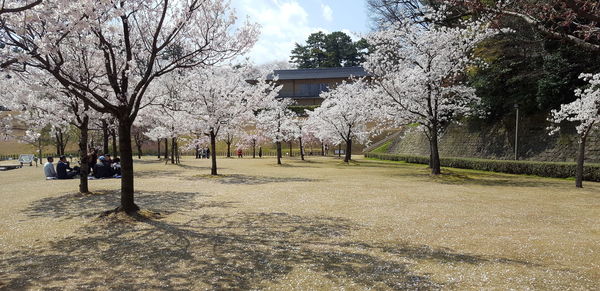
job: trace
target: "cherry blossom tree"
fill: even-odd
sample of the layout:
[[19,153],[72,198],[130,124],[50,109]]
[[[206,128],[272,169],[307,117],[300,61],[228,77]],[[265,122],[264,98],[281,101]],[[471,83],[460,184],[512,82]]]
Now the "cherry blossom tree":
[[369,37],[369,41],[376,49],[368,58],[365,68],[377,77],[373,79],[378,88],[382,101],[382,107],[387,109],[387,117],[398,125],[419,124],[429,139],[430,145],[432,174],[441,174],[438,147],[438,136],[446,124],[455,120],[460,116],[472,113],[473,105],[479,102],[474,90],[462,84],[460,76],[472,62],[471,52],[480,41],[494,34],[483,25],[476,23],[466,23],[462,26],[453,28],[434,25],[427,27],[416,24],[399,24],[387,30],[374,33]]
[[256,118],[257,120],[257,128],[267,137],[276,144],[277,152],[277,164],[281,164],[282,152],[282,142],[284,142],[295,139],[295,135],[297,131],[294,121],[297,115],[292,111],[287,108],[295,102],[293,100],[286,98],[273,98],[267,99],[267,100],[258,114]]
[[596,0],[499,0],[492,1],[484,0],[448,0],[448,4],[465,9],[461,15],[481,15],[485,18],[492,20],[505,16],[517,17],[534,26],[543,33],[552,38],[565,40],[587,49],[600,52],[600,2]]
[[264,99],[274,98],[279,89],[272,83],[268,83],[262,78],[255,84],[246,83],[247,69],[246,65],[237,68],[227,67],[219,67],[203,70],[196,70],[186,78],[183,84],[186,106],[188,112],[196,122],[192,125],[196,128],[191,130],[210,137],[212,162],[211,169],[211,175],[217,175],[216,146],[217,140],[225,138],[229,148],[233,141],[232,137],[241,131],[246,125],[250,125],[256,111]]
[[561,109],[552,111],[550,121],[558,125],[551,128],[551,135],[559,130],[559,124],[565,121],[573,122],[577,124],[576,129],[579,135],[579,146],[577,158],[576,177],[576,187],[583,188],[583,173],[584,167],[586,142],[589,135],[596,127],[600,122],[600,73],[598,74],[582,74],[580,78],[590,83],[585,89],[579,89],[575,90],[575,94],[578,99],[570,103],[561,105]]
[[89,0],[77,1],[46,0],[25,12],[3,14],[1,21],[3,41],[8,48],[1,51],[0,59],[14,59],[28,67],[39,68],[53,77],[79,101],[97,111],[114,116],[118,122],[118,134],[122,165],[121,204],[115,211],[135,212],[140,209],[134,202],[134,184],[131,127],[146,99],[147,90],[153,82],[174,71],[196,67],[213,65],[243,55],[256,42],[258,30],[256,26],[246,23],[240,25],[230,10],[228,2],[213,0],[202,1],[196,0],[177,1],[161,0],[140,1],[136,0],[104,1]]
[[[349,83],[344,82],[332,90],[321,93],[321,97],[325,99],[319,108],[317,108],[313,111],[307,111],[309,117],[307,122],[312,132],[318,137],[324,139],[328,138],[333,140],[336,145],[344,142],[346,146],[344,162],[348,163],[351,159],[352,153],[352,146],[354,142],[362,144],[368,143],[371,135],[377,132],[380,122],[375,122],[379,117],[379,112],[377,109],[377,100],[370,87],[364,80],[359,80]],[[368,123],[374,123],[371,127]]]
[[237,144],[239,148],[245,149],[252,148],[252,157],[256,159],[256,147],[266,143],[270,140],[263,135],[256,129],[256,125],[254,123],[253,129],[245,131],[241,136]]
[[[29,128],[38,128],[50,127],[50,133],[55,136],[58,155],[64,155],[64,149],[66,145],[65,136],[71,127],[75,127],[79,132],[78,141],[80,156],[80,166],[81,170],[79,192],[88,194],[89,190],[87,177],[90,171],[91,162],[89,154],[89,134],[90,120],[99,119],[100,114],[93,111],[85,103],[81,104],[78,99],[72,96],[68,90],[64,90],[53,78],[45,78],[46,76],[35,70],[28,71],[14,74],[13,82],[18,88],[10,94],[12,106],[23,109],[19,117],[25,121]],[[27,139],[34,140],[36,130],[32,132]]]
[[0,0],[0,15],[7,13],[15,13],[25,11],[34,7],[42,2],[42,0],[10,0],[8,4],[6,0],[2,0],[1,2]]

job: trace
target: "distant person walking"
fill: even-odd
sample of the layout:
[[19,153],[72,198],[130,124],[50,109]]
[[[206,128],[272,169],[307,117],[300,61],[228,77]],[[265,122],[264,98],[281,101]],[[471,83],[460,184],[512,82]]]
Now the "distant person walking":
[[262,158],[262,146],[259,146],[259,154],[258,152],[259,158]]
[[57,176],[53,163],[53,157],[47,157],[47,161],[44,165],[44,173],[46,178],[56,178]]

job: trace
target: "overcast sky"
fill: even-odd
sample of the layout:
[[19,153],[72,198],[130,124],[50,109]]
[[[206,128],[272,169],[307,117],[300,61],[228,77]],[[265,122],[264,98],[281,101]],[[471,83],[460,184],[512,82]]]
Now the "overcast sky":
[[253,21],[262,25],[260,39],[249,55],[251,61],[261,64],[273,61],[288,61],[290,53],[296,42],[303,43],[311,33],[319,31],[329,32],[338,31],[343,31],[355,38],[369,31],[369,23],[364,0],[231,0],[232,7],[236,9],[238,16],[242,21],[247,15]]

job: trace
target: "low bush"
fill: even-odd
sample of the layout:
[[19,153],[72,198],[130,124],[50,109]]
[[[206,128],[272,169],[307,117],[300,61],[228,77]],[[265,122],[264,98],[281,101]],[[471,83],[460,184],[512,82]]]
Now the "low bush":
[[[515,174],[535,175],[544,177],[563,178],[575,177],[576,163],[560,162],[515,161],[513,160],[496,160],[469,158],[440,158],[441,166],[446,167],[487,171]],[[421,156],[375,153],[365,153],[365,157],[393,161],[401,161],[409,163],[422,164],[429,164],[429,157]],[[596,164],[587,164],[584,169],[584,180],[591,181],[600,181],[600,165]]]

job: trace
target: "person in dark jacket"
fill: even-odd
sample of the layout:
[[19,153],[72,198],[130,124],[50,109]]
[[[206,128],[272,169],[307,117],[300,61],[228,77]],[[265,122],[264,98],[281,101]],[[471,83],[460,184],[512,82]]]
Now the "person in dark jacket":
[[56,168],[57,178],[58,179],[71,179],[75,177],[75,176],[79,174],[79,167],[70,168],[69,163],[68,163],[65,156],[63,155],[64,156],[60,156],[60,158]]
[[98,179],[103,178],[108,178],[113,176],[112,168],[111,168],[110,164],[107,163],[105,156],[101,156],[98,158],[98,162],[94,165],[94,177]]

